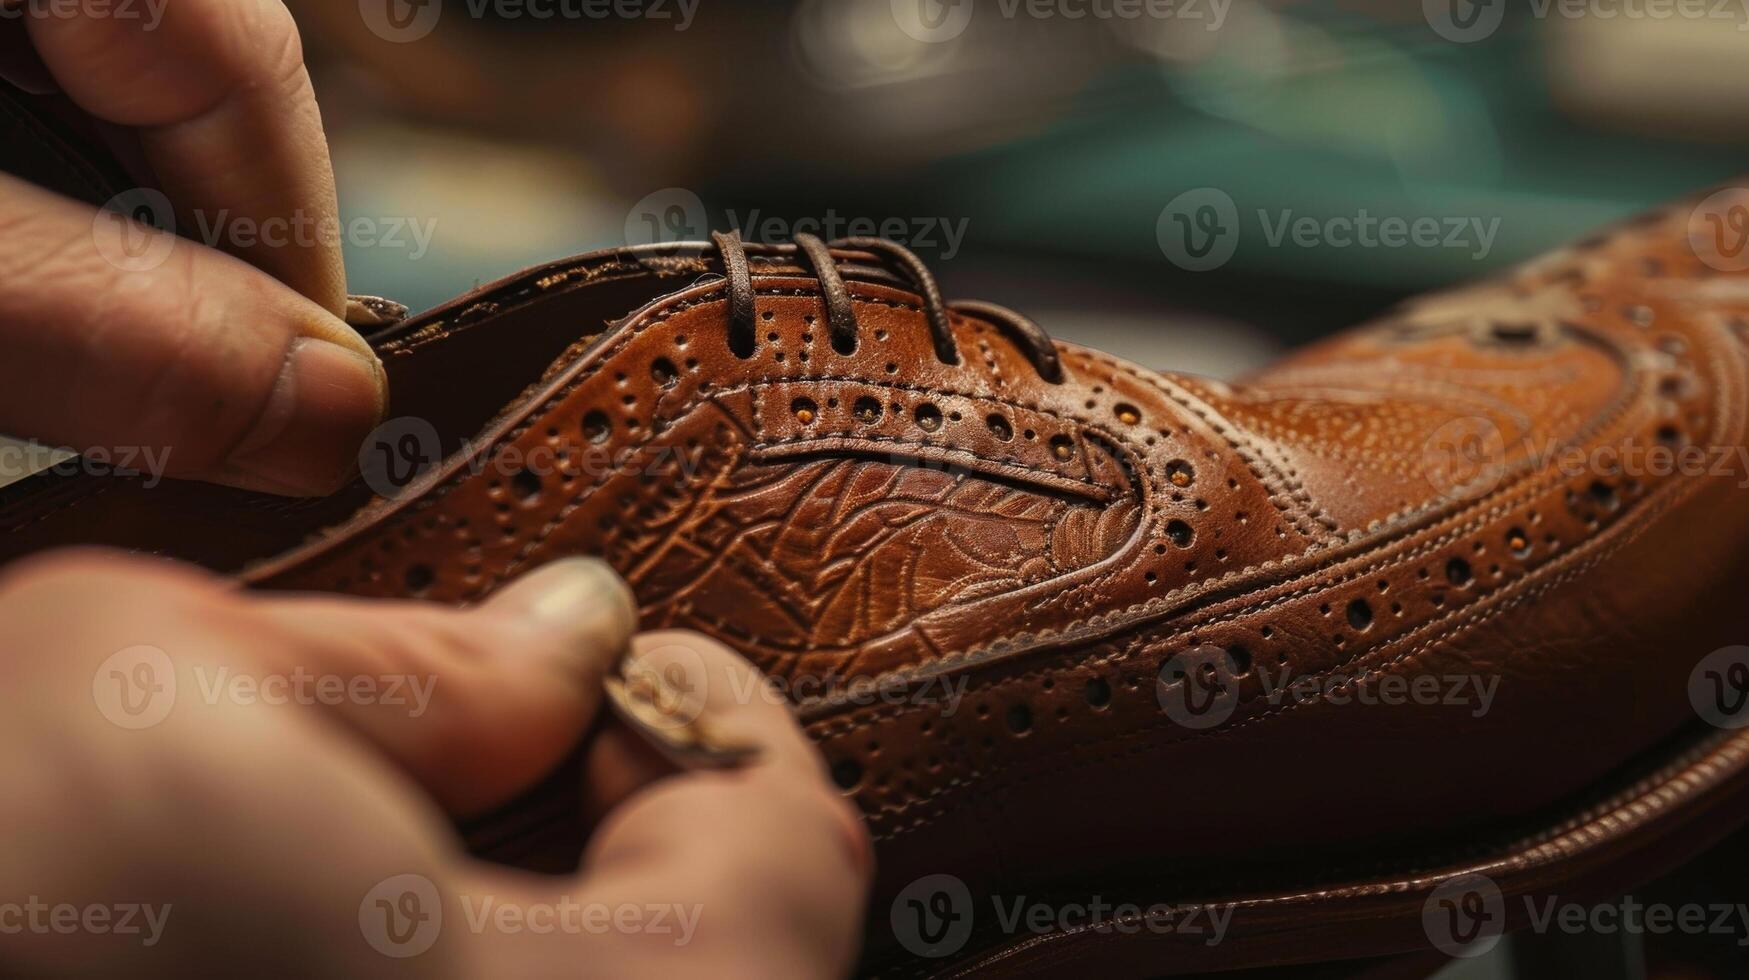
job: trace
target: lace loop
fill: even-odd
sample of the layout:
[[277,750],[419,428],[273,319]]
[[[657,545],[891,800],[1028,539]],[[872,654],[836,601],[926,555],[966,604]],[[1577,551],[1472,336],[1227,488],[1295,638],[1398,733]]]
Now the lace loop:
[[945,364],[959,364],[959,354],[951,329],[947,309],[934,276],[918,256],[903,246],[886,239],[869,237],[849,237],[834,242],[841,247],[863,250],[886,256],[898,263],[916,288],[923,300],[938,358]]
[[[950,311],[928,266],[910,250],[890,240],[868,237],[849,237],[828,244],[810,233],[795,235],[795,249],[819,282],[827,310],[832,346],[843,355],[856,350],[858,327],[852,297],[831,250],[835,247],[866,252],[888,260],[920,296],[938,359],[945,364],[959,364],[960,356],[951,326]],[[723,260],[729,291],[730,348],[738,357],[751,357],[757,344],[755,295],[746,245],[737,232],[712,232],[711,237]],[[1060,356],[1047,333],[1031,319],[997,304],[961,301],[951,308],[990,321],[1016,345],[1046,382],[1057,384],[1064,378]]]
[[744,246],[738,231],[712,232],[710,237],[717,246],[723,261],[729,289],[730,327],[728,342],[730,349],[737,357],[746,358],[751,356],[756,346],[755,299],[750,267]]
[[853,354],[857,344],[857,324],[850,294],[827,245],[815,235],[800,233],[794,236],[794,242],[819,279],[826,302],[832,345],[841,354]]

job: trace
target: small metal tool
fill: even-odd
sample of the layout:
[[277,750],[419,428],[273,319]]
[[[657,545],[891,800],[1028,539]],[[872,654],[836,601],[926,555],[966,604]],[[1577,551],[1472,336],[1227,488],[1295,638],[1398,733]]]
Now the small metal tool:
[[761,748],[756,744],[724,735],[704,716],[702,704],[689,703],[686,692],[656,670],[634,666],[623,658],[617,670],[605,679],[605,692],[609,704],[618,718],[678,767],[686,770],[735,768],[756,760]]

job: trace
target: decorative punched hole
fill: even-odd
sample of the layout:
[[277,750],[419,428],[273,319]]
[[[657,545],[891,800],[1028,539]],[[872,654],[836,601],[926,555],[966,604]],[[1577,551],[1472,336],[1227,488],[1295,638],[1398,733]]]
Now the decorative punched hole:
[[1619,505],[1619,499],[1614,487],[1603,481],[1599,480],[1592,482],[1587,491],[1592,501],[1605,510],[1615,510]]
[[1227,651],[1232,673],[1235,676],[1244,676],[1250,672],[1252,665],[1252,655],[1246,646],[1232,646]]
[[1188,462],[1182,459],[1174,459],[1167,464],[1166,473],[1169,481],[1175,486],[1181,488],[1189,487],[1193,483],[1195,476],[1194,467]]
[[934,432],[940,429],[943,423],[943,417],[940,409],[931,403],[925,403],[918,406],[914,412],[914,418],[917,425],[925,431]]
[[831,774],[834,781],[841,789],[848,791],[853,790],[861,783],[863,776],[863,768],[859,763],[853,760],[847,759],[838,762],[831,767]]
[[1531,540],[1527,533],[1520,527],[1513,527],[1507,532],[1506,539],[1507,546],[1514,557],[1521,560],[1527,558],[1531,552]]
[[1058,461],[1068,461],[1073,457],[1074,453],[1073,441],[1068,436],[1060,434],[1052,437],[1050,443],[1052,454]]
[[1007,725],[1010,731],[1017,735],[1027,733],[1033,726],[1033,715],[1029,706],[1023,703],[1012,705],[1008,710],[1006,716]]
[[1013,430],[1008,420],[1000,414],[990,414],[985,421],[989,430],[999,441],[1010,441],[1013,437]]
[[406,588],[413,593],[422,593],[431,587],[435,581],[435,574],[433,568],[429,565],[420,563],[409,566],[404,573],[404,580]]
[[1168,539],[1179,548],[1189,548],[1194,541],[1195,533],[1191,526],[1182,520],[1175,519],[1168,522],[1165,528],[1165,533]]
[[523,468],[516,473],[511,479],[511,488],[516,495],[525,502],[530,502],[539,497],[542,489],[542,481],[540,476],[531,469]]
[[651,375],[653,380],[660,388],[672,388],[678,380],[679,373],[674,364],[666,358],[658,358],[651,364]]
[[1084,693],[1087,703],[1094,708],[1103,708],[1111,703],[1112,691],[1110,685],[1105,679],[1096,677],[1087,681]]
[[582,433],[590,442],[599,444],[607,441],[611,434],[611,423],[606,413],[599,410],[591,410],[584,417],[582,423]]
[[853,417],[865,424],[873,424],[879,421],[883,412],[882,405],[877,399],[865,396],[857,399],[853,405],[852,410]]
[[1497,322],[1491,326],[1492,337],[1498,342],[1511,345],[1527,345],[1537,342],[1539,335],[1538,328],[1533,323],[1519,323]]
[[804,425],[811,424],[818,416],[818,406],[812,399],[805,397],[798,397],[792,401],[791,410],[797,421]]
[[1445,567],[1446,578],[1451,584],[1461,587],[1467,586],[1473,579],[1473,573],[1470,565],[1466,560],[1454,557],[1448,561]]
[[1656,432],[1656,439],[1660,444],[1670,448],[1680,447],[1685,441],[1681,429],[1674,425],[1666,424],[1659,427]]
[[1114,408],[1114,414],[1121,423],[1128,425],[1138,424],[1141,420],[1141,413],[1136,407],[1127,403],[1119,403]]
[[1373,613],[1369,604],[1364,599],[1356,599],[1347,604],[1346,617],[1350,627],[1359,632],[1363,632],[1370,628],[1373,622]]

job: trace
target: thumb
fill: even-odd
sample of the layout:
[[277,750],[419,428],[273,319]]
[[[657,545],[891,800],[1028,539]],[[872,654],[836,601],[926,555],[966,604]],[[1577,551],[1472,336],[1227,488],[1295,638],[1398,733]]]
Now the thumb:
[[628,646],[638,620],[630,590],[606,564],[586,557],[556,561],[520,578],[478,608],[458,610],[421,603],[296,596],[249,600],[275,625],[275,641],[255,647],[264,673],[303,678],[301,689],[329,695],[303,699],[353,729],[402,768],[454,816],[473,816],[509,800],[561,762],[585,731],[599,708],[603,677]]
[[[206,480],[259,491],[296,495],[327,494],[341,485],[356,466],[359,445],[381,418],[387,397],[383,370],[367,342],[334,315],[239,259],[108,211],[101,213],[0,173],[0,350],[0,432],[74,448],[93,459],[169,476]],[[166,210],[144,195],[135,203],[146,212]]]

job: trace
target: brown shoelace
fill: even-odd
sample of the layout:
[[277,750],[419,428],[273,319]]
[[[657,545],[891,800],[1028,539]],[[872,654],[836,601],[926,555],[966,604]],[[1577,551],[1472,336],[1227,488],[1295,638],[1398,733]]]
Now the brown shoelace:
[[[1023,315],[994,304],[978,302],[945,303],[932,273],[918,256],[898,243],[875,237],[850,237],[828,243],[813,235],[799,233],[794,239],[798,254],[819,280],[826,305],[832,347],[842,355],[856,351],[858,326],[849,289],[831,254],[832,247],[868,252],[885,261],[920,295],[939,361],[947,365],[959,364],[960,356],[950,325],[950,311],[986,319],[1014,341],[1045,381],[1055,384],[1063,380],[1062,365],[1056,347],[1042,327]],[[757,344],[755,297],[747,249],[736,231],[711,233],[723,262],[729,290],[730,324],[729,347],[738,357],[751,357]]]

